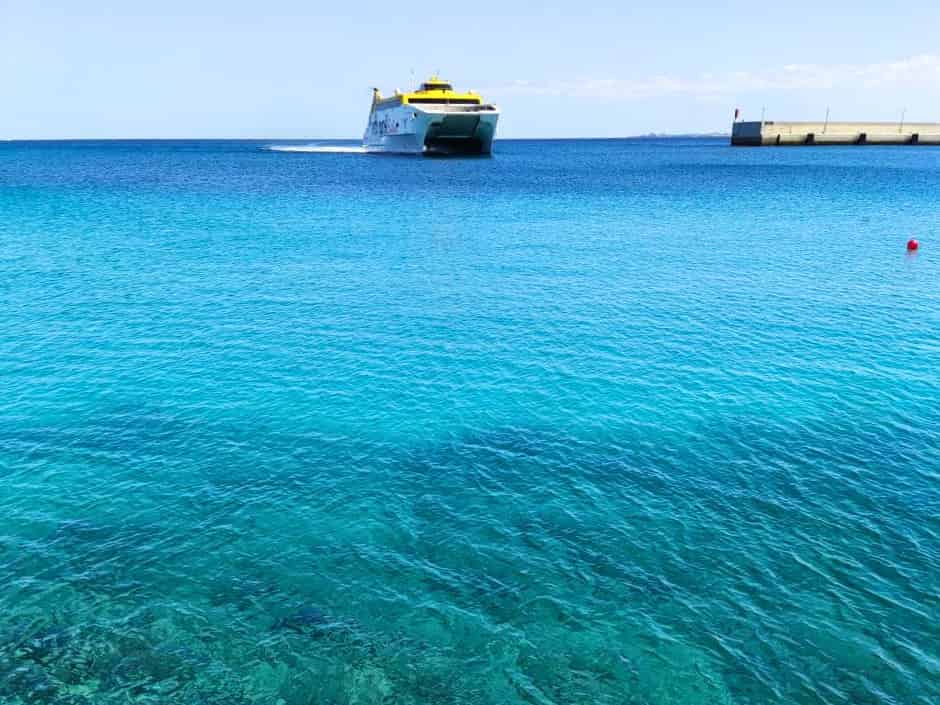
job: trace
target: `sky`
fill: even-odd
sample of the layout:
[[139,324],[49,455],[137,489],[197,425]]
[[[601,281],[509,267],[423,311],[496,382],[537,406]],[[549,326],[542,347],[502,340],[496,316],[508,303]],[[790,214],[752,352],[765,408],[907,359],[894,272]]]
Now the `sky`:
[[474,88],[501,108],[500,137],[616,137],[642,134],[728,132],[735,106],[745,119],[823,120],[828,107],[832,120],[885,120],[940,121],[940,1],[910,0],[906,3],[791,0],[785,3],[677,1],[634,3],[611,1],[448,3],[426,1],[214,0],[132,2],[113,0],[0,0],[0,139],[113,138],[359,138],[364,128],[373,87],[405,90],[437,70],[458,88]]

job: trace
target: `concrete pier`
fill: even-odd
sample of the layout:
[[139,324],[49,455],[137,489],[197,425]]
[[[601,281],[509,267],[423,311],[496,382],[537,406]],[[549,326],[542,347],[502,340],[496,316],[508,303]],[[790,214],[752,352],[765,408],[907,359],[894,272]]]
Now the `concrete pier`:
[[734,122],[730,144],[738,146],[812,146],[835,145],[933,145],[940,146],[940,123],[828,122]]

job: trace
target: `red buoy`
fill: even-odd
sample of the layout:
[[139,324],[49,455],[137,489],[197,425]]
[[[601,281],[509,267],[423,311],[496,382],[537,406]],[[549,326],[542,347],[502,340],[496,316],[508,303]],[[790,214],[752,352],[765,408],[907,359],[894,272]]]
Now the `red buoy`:
[[915,239],[910,239],[907,243],[907,252],[913,252],[919,249],[919,242]]

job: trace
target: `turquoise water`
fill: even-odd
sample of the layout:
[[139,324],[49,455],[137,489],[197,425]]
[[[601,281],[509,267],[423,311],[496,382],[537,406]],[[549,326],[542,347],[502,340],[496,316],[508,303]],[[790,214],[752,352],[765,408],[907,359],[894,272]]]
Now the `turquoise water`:
[[[928,148],[732,149],[717,140],[501,142],[493,159],[443,160],[272,150],[258,142],[7,143],[0,151],[0,702],[82,704],[692,704],[823,703],[937,705],[940,691],[940,152]],[[923,243],[916,257],[903,250],[911,235]]]

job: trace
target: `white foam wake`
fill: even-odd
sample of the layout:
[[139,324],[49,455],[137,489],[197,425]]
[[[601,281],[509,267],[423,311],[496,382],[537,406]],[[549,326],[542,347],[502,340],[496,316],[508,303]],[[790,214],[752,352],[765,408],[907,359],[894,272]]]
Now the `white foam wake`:
[[271,145],[266,148],[271,151],[286,152],[321,153],[366,153],[365,147],[358,145],[331,145],[310,144],[306,145]]

